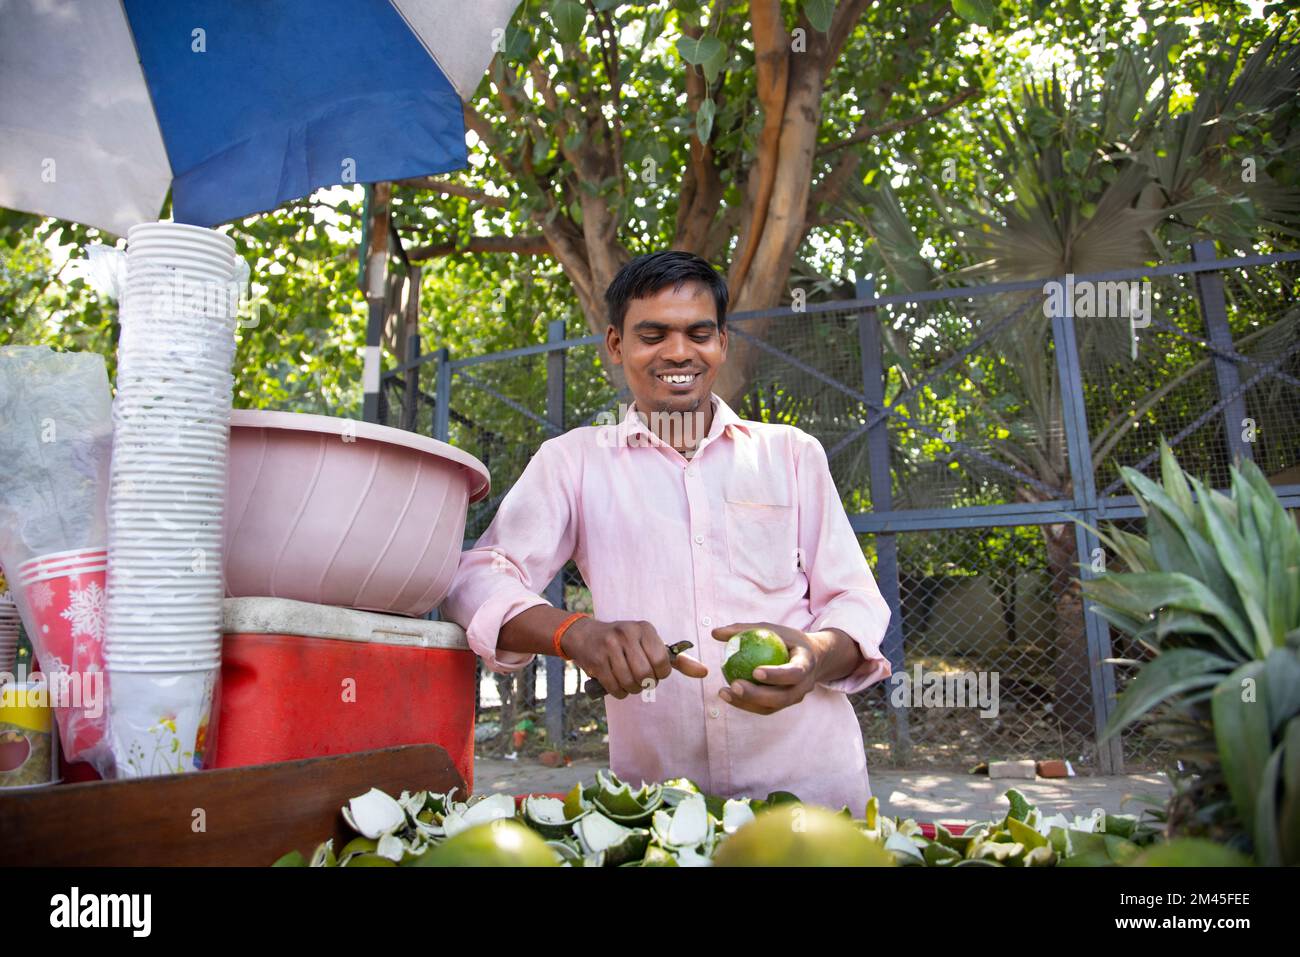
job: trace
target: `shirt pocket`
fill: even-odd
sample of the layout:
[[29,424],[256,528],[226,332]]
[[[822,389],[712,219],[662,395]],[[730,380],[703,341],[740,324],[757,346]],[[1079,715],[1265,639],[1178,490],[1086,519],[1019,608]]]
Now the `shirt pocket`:
[[789,585],[795,575],[797,534],[795,508],[791,505],[750,501],[724,501],[729,563],[731,572],[748,580],[764,590],[773,591]]

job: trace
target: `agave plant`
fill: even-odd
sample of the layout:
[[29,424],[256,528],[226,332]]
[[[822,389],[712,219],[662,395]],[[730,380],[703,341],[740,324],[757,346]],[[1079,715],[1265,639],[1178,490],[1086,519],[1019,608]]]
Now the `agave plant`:
[[1167,819],[1171,835],[1209,836],[1252,851],[1257,861],[1264,865],[1300,864],[1300,530],[1255,464],[1246,460],[1231,470],[1230,495],[1224,495],[1183,472],[1167,444],[1161,441],[1161,484],[1128,467],[1122,476],[1146,515],[1146,537],[1113,528],[1100,536],[1126,564],[1128,571],[1109,572],[1083,585],[1098,614],[1153,653],[1121,696],[1102,738],[1108,738],[1153,711],[1178,747],[1179,766],[1172,772],[1176,788]]

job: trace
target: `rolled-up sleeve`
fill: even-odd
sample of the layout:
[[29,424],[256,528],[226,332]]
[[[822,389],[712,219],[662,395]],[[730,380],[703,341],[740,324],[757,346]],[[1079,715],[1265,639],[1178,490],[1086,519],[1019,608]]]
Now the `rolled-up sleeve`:
[[837,680],[820,683],[829,690],[855,693],[889,677],[893,668],[880,651],[890,617],[890,609],[878,588],[834,484],[825,451],[817,439],[800,431],[796,463],[799,501],[799,542],[808,582],[810,609],[815,619],[809,631],[839,628],[858,644],[863,659],[852,673]]
[[574,482],[558,438],[543,443],[502,501],[488,528],[472,548],[464,551],[447,597],[441,606],[442,615],[465,628],[471,648],[491,671],[504,673],[520,670],[536,656],[497,649],[501,626],[533,606],[549,604],[540,594],[573,555],[576,540]]

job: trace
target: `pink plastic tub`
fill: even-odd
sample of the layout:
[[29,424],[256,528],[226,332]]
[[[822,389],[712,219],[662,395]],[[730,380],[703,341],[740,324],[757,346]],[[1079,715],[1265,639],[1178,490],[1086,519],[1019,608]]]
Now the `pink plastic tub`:
[[474,457],[447,444],[417,434],[373,424],[323,416],[278,412],[239,410],[232,413],[228,487],[225,517],[225,577],[227,597],[275,597],[410,616],[424,615],[444,599],[459,562],[468,504],[489,494],[488,469]]

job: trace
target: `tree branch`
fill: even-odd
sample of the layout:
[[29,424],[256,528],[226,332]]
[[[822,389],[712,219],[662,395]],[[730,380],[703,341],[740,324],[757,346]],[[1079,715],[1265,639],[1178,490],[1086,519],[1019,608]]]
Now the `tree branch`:
[[851,135],[840,141],[819,146],[816,154],[821,156],[873,138],[906,129],[946,112],[967,101],[982,96],[984,92],[981,88],[966,88],[942,103],[928,108],[917,115],[905,119],[893,121],[874,127],[860,126]]
[[870,0],[845,0],[837,5],[829,32],[829,44],[824,66],[823,79],[827,76],[841,55],[846,44],[862,15]]
[[758,140],[754,164],[757,174],[753,190],[752,216],[745,226],[727,279],[734,293],[741,289],[761,238],[775,184],[780,156],[780,136],[785,114],[790,72],[790,40],[786,28],[780,0],[756,0],[749,6],[755,54],[757,92],[763,114],[763,124]]
[[549,242],[544,236],[531,234],[512,236],[476,236],[471,238],[468,243],[444,243],[421,246],[407,251],[407,259],[412,262],[425,260],[464,253],[476,254],[481,253],[515,253],[521,255],[553,255]]
[[856,174],[862,158],[857,152],[848,152],[843,154],[833,163],[832,167],[822,178],[814,189],[809,199],[808,208],[808,219],[804,228],[804,234],[815,225],[822,225],[842,220],[842,216],[823,217],[819,211],[821,206],[833,203],[840,199],[849,180]]
[[480,204],[504,209],[510,207],[508,198],[494,196],[468,186],[436,179],[430,175],[397,181],[397,185],[417,189],[426,189],[464,198]]
[[[711,134],[708,142],[700,141],[697,131],[693,131],[687,142],[689,161],[682,175],[674,232],[674,247],[702,254],[708,228],[713,220],[723,191],[715,160]],[[710,92],[702,74],[693,64],[685,63],[684,68],[684,82],[686,94],[686,112],[688,116],[696,114]],[[685,25],[682,32],[685,36],[698,39],[704,32],[699,28]]]

